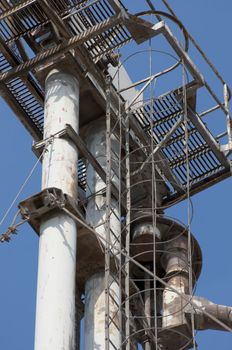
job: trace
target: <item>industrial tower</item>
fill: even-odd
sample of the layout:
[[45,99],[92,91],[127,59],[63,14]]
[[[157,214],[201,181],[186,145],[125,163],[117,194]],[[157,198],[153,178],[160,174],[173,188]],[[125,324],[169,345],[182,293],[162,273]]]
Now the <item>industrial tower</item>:
[[[80,350],[80,322],[84,323],[84,350],[140,350],[179,350],[196,349],[195,331],[209,329],[232,331],[232,307],[212,303],[203,296],[194,296],[194,289],[202,269],[202,255],[200,246],[191,231],[191,196],[224,179],[231,175],[231,120],[229,110],[230,88],[176,15],[166,0],[140,0],[144,10],[138,14],[133,12],[133,1],[114,0],[1,0],[0,5],[0,70],[1,94],[34,139],[33,150],[42,164],[42,188],[40,192],[20,202],[19,209],[23,222],[28,222],[39,237],[39,251],[35,343],[35,350]],[[190,211],[187,225],[166,216],[166,209],[186,199]],[[225,131],[217,136],[204,119],[208,115],[220,112]],[[149,72],[138,80],[129,76],[126,65],[133,66],[135,58],[145,57],[144,66],[139,66],[138,73]],[[15,221],[1,237],[1,243],[9,240],[17,227]],[[220,83],[223,99],[217,95],[211,82],[213,77]],[[207,76],[197,68],[199,57],[207,67]],[[162,70],[154,70],[154,60],[165,64]],[[172,63],[166,65],[167,56]]]

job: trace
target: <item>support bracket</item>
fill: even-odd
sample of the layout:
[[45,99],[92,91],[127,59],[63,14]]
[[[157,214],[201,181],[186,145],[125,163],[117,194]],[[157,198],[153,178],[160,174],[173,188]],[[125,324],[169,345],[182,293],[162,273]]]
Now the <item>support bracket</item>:
[[[52,187],[53,188],[48,188],[20,202],[18,207],[23,218],[27,219],[30,225],[37,234],[40,235],[40,226],[45,217],[49,215],[56,215],[59,213],[65,213],[76,222],[77,226],[77,269],[76,275],[80,292],[83,293],[85,284],[89,277],[103,269],[104,269],[104,243],[97,234],[92,226],[87,223],[82,212],[78,209],[74,200],[68,195],[63,193],[60,189]],[[114,257],[111,257],[112,271],[116,270],[115,269]]]
[[59,211],[65,208],[69,211],[74,215],[84,221],[85,219],[81,211],[77,207],[76,203],[71,197],[63,193],[59,188],[51,187],[53,188],[48,188],[20,202],[18,206],[21,214],[23,218],[28,220],[29,223],[35,232],[39,235],[40,229],[40,225],[43,218],[49,214],[50,215],[55,212]]

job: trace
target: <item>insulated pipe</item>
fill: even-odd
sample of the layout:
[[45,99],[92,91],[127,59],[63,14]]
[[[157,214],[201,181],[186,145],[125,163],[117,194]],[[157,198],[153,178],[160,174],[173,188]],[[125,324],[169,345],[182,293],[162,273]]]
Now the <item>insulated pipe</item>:
[[[105,329],[105,305],[106,301],[105,290],[105,276],[104,271],[99,271],[99,273],[92,276],[87,280],[85,287],[85,327],[84,331],[85,341],[85,350],[104,350],[106,334]],[[105,224],[106,216],[106,198],[105,193],[106,185],[91,165],[87,165],[87,187],[86,194],[89,198],[86,213],[86,220],[93,226],[100,237],[106,238]],[[105,171],[106,169],[106,121],[104,119],[91,123],[86,132],[86,141],[87,147],[100,164]],[[110,339],[109,346],[111,350],[120,348],[121,337],[120,330],[119,308],[120,296],[120,287],[111,274],[109,292],[110,296],[109,301],[109,317],[110,321],[109,330]],[[113,210],[110,218],[111,238],[111,242],[115,247],[119,248],[119,243],[117,240],[120,234],[120,224],[119,207],[116,199],[111,198],[111,207]],[[119,144],[116,138],[111,135],[112,159],[112,181],[117,185],[119,180],[117,175],[118,173],[118,164]],[[119,251],[115,248],[115,252],[115,256]],[[104,245],[104,240],[101,241]]]
[[[75,350],[75,281],[77,228],[74,220],[64,213],[58,211],[53,214],[49,214],[44,218],[40,228],[37,295],[36,316],[35,345],[35,350]],[[46,79],[44,135],[44,140],[64,128],[66,124],[70,124],[76,132],[78,132],[79,114],[79,84],[76,78],[69,74],[60,72],[56,70],[52,70]],[[76,147],[71,140],[58,138],[54,138],[52,142],[47,146],[47,152],[45,152],[42,165],[42,190],[51,187],[57,187],[70,196],[75,200],[77,199],[78,159],[78,153]]]

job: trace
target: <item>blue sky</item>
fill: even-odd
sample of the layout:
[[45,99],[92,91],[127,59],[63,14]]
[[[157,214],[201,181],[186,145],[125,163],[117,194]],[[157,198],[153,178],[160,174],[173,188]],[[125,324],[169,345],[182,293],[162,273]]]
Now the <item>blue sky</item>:
[[[24,225],[9,244],[0,244],[0,350],[33,350],[36,285],[38,238],[28,225]],[[193,197],[194,213],[192,229],[201,246],[203,254],[203,270],[199,280],[196,295],[204,296],[217,303],[232,305],[231,248],[232,244],[231,225],[231,178]],[[213,0],[170,0],[171,4],[185,25],[196,38],[228,83],[232,85],[231,54],[231,24],[232,2],[228,0],[217,1]],[[0,211],[0,220],[9,205],[34,164],[36,159],[31,150],[31,138],[4,102],[2,100],[0,104],[1,118],[1,136],[0,140],[1,154]],[[200,333],[197,337],[199,349],[222,350],[231,350],[232,335],[225,332],[216,332],[208,331]],[[40,165],[20,198],[23,199],[40,190]],[[187,216],[187,203],[183,203],[170,209],[169,214],[186,222]],[[0,225],[0,233],[4,232],[13,217],[15,210],[13,210],[4,224]],[[141,6],[142,0],[134,1],[135,13]]]

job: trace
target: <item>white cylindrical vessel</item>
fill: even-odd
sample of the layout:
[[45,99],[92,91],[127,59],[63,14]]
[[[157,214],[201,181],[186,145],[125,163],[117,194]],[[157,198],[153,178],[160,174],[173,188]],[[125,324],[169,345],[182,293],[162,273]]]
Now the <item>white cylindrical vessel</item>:
[[[66,214],[61,212],[57,212],[44,218],[40,230],[38,274],[36,317],[35,346],[35,350],[75,350],[75,286],[77,230],[75,221]],[[46,80],[45,113],[44,139],[48,138],[64,128],[66,124],[70,124],[76,132],[78,132],[79,114],[79,87],[78,80],[70,74],[53,70],[48,76]],[[78,163],[78,153],[77,149],[71,140],[58,138],[55,137],[51,143],[47,146],[47,152],[45,152],[42,165],[42,189],[50,187],[57,187],[76,200],[77,198]]]
[[[104,271],[102,271],[90,277],[86,283],[85,288],[85,325],[84,329],[85,343],[85,350],[104,350],[106,334],[105,329],[105,307],[106,303],[105,286],[105,276]],[[100,238],[102,237],[102,243],[105,244],[106,232],[105,226],[106,214],[106,198],[105,193],[106,185],[91,165],[87,165],[87,195],[89,199],[86,212],[86,220],[94,227]],[[119,310],[120,298],[120,289],[118,284],[111,274],[109,284],[109,314],[110,318],[109,331],[109,349],[113,350],[120,348],[121,337],[120,330]],[[90,125],[86,131],[86,141],[88,148],[100,164],[105,171],[106,169],[106,128],[105,119],[94,122]],[[112,250],[114,254],[118,253],[119,244],[118,239],[120,235],[120,218],[119,207],[116,199],[111,198],[111,209],[113,209],[110,217],[111,237],[111,243],[115,245],[115,249]],[[118,160],[117,155],[119,152],[119,142],[111,135],[112,152],[113,150],[112,161],[112,181],[117,185],[119,180],[118,177]]]

